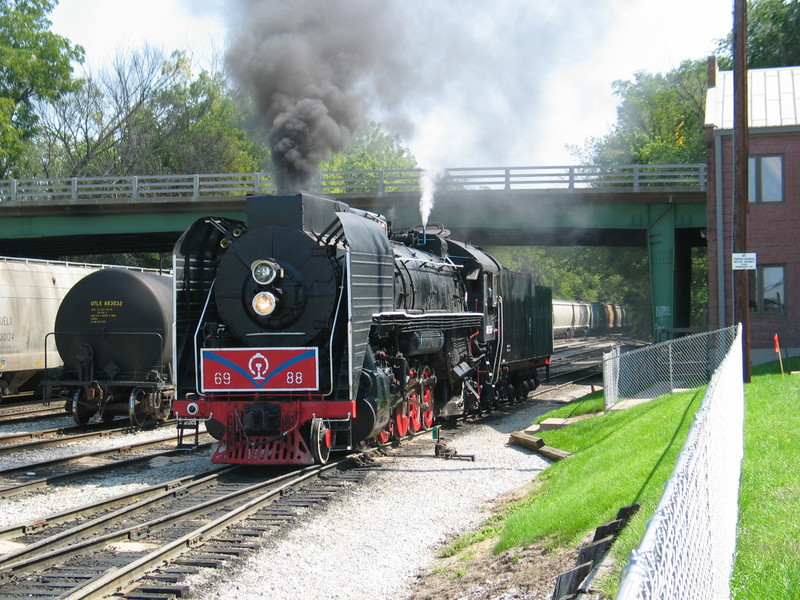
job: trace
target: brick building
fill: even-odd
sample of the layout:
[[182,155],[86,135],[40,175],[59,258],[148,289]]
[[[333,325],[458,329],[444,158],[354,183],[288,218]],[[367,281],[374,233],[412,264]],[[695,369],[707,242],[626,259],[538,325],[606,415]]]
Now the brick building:
[[[749,203],[747,251],[757,255],[757,268],[749,272],[751,358],[754,365],[776,359],[773,336],[778,333],[782,348],[789,350],[791,356],[800,354],[800,215],[800,66],[764,69],[751,69],[748,74],[749,152]],[[716,61],[709,62],[709,86],[706,105],[706,137],[708,148],[708,185],[707,230],[709,281],[709,329],[734,324],[732,277],[733,201],[733,71],[718,71]]]

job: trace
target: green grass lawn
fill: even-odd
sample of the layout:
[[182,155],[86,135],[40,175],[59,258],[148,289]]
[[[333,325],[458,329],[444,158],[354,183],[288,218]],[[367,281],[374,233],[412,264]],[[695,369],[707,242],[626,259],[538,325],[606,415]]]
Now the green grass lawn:
[[[572,452],[575,456],[549,466],[538,478],[529,497],[513,506],[503,517],[493,519],[475,539],[497,535],[496,551],[532,544],[543,544],[554,549],[574,546],[596,527],[613,519],[620,507],[636,502],[643,506],[619,537],[612,550],[620,570],[632,549],[638,546],[648,520],[659,501],[706,388],[700,389],[659,398],[632,408],[581,421],[560,430],[541,433],[546,444]],[[732,582],[732,596],[734,600],[800,598],[800,395],[800,375],[779,375],[777,362],[754,369],[751,383],[746,385],[745,452],[741,485],[738,542]],[[570,403],[547,416],[572,416],[596,410],[597,397]],[[594,581],[611,598],[617,592],[619,570],[602,582]],[[800,358],[784,362],[785,370],[800,370]],[[461,549],[472,541],[461,539]]]
[[[740,508],[737,549],[731,586],[732,598],[736,600],[787,599],[800,598],[800,375],[782,376],[778,373],[778,363],[772,363],[754,369],[750,384],[746,385],[745,448],[740,489]],[[800,358],[784,362],[785,369],[800,370]]]

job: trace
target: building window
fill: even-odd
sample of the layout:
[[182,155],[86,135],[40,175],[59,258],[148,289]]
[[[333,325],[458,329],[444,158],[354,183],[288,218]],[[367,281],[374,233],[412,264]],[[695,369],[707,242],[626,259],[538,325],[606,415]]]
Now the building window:
[[770,156],[752,156],[748,158],[749,201],[753,203],[782,202],[784,198],[783,189],[783,155],[772,155]]
[[785,295],[785,273],[786,269],[784,265],[763,265],[750,272],[750,304],[751,312],[769,314],[780,314],[785,313],[786,300]]

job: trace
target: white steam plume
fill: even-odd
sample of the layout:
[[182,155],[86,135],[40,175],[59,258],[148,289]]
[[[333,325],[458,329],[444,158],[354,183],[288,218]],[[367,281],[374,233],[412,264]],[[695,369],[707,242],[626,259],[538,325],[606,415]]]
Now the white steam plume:
[[442,175],[440,170],[434,170],[426,169],[421,172],[419,180],[421,192],[419,206],[423,231],[427,228],[427,224],[435,202],[435,196],[436,186]]

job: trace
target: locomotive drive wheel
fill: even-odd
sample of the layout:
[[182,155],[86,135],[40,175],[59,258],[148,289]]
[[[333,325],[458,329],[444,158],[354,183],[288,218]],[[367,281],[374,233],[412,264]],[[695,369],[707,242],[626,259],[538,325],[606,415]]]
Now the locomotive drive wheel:
[[330,456],[330,437],[329,430],[325,425],[322,419],[316,418],[312,420],[310,432],[310,448],[316,463],[323,465],[326,464]]
[[422,369],[422,406],[420,406],[422,425],[425,429],[430,429],[434,422],[434,401],[433,384],[430,380],[432,373],[431,369],[427,366]]
[[422,427],[420,408],[418,404],[419,400],[419,396],[415,394],[411,398],[408,404],[408,426],[410,434],[416,433],[420,431]]
[[385,429],[378,433],[376,437],[377,442],[381,445],[386,445],[392,440],[393,436],[393,420],[390,418]]

